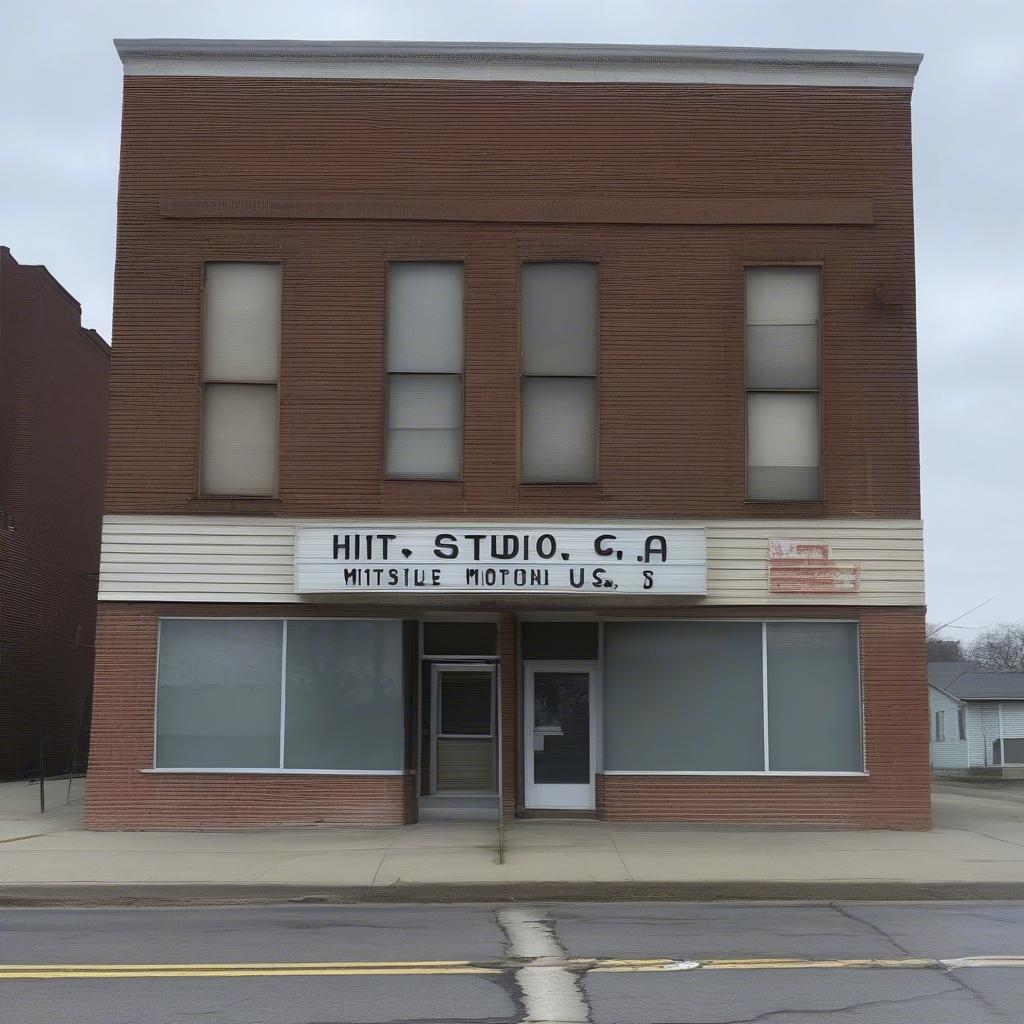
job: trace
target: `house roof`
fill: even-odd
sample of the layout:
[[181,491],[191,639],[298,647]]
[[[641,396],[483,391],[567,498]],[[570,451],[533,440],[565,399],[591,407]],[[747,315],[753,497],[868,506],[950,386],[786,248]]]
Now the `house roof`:
[[928,681],[931,686],[960,700],[1024,700],[1024,672],[986,672],[978,664],[970,662],[928,663]]

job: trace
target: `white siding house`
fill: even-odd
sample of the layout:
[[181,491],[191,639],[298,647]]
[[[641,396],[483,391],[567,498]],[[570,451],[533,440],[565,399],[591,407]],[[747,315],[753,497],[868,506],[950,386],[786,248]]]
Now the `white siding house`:
[[1006,768],[1017,774],[1024,772],[1024,673],[987,673],[970,663],[929,664],[929,708],[930,764],[934,773],[952,772],[983,768]]
[[964,722],[961,718],[969,715],[969,710],[964,703],[930,685],[929,690],[930,731],[930,764],[933,771],[964,770],[969,767],[968,741],[966,735],[961,739],[961,724],[965,727],[964,732],[969,733],[969,717]]

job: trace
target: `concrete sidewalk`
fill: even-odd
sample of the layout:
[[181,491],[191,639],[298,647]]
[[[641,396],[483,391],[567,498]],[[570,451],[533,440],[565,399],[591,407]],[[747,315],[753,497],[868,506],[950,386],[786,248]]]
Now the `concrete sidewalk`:
[[395,828],[329,828],[220,832],[89,832],[80,827],[81,801],[38,815],[38,788],[22,782],[0,785],[0,902],[92,901],[205,902],[258,901],[295,898],[360,899],[583,898],[1024,898],[1024,805],[958,792],[936,791],[933,832],[828,831],[804,829],[744,829],[686,825],[642,825],[573,820],[523,820],[506,826],[506,862],[498,863],[496,826],[478,822],[430,823]]

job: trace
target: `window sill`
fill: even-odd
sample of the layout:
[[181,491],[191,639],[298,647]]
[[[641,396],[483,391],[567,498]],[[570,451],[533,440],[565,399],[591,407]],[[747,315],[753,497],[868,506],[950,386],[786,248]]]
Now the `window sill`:
[[141,774],[240,775],[325,775],[348,776],[401,776],[414,773],[407,769],[379,770],[343,769],[295,769],[261,768],[248,769],[242,768],[148,768],[139,770]]
[[870,773],[866,771],[847,772],[843,771],[832,772],[824,771],[649,771],[639,770],[635,771],[615,770],[598,772],[598,774],[609,776],[691,776],[714,777],[787,777],[810,778],[868,778]]
[[603,497],[603,488],[600,483],[590,482],[573,483],[569,482],[521,482],[517,484],[520,495],[525,496],[548,496],[555,492],[562,491],[567,494]]
[[226,512],[252,514],[279,513],[283,507],[283,501],[275,496],[216,496],[198,495],[187,499],[190,511],[215,513]]

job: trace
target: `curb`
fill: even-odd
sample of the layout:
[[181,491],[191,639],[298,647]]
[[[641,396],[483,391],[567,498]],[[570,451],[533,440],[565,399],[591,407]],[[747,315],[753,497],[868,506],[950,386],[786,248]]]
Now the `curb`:
[[772,882],[705,881],[701,882],[551,882],[398,884],[386,886],[349,886],[277,884],[20,884],[0,885],[0,907],[139,907],[238,906],[284,904],[328,905],[422,903],[595,902],[645,901],[651,902],[782,901],[788,902],[1024,900],[1024,882],[906,882],[902,881]]

